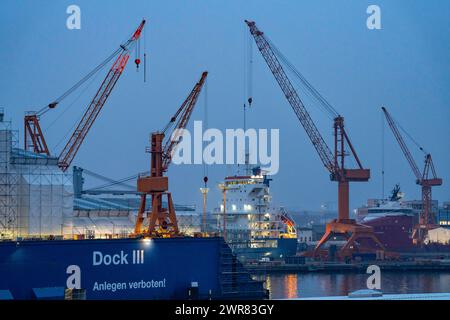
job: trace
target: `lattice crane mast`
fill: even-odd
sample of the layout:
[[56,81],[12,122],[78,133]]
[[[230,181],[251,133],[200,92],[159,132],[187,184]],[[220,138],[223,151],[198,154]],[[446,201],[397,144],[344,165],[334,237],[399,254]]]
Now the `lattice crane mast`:
[[[27,114],[24,119],[24,126],[25,130],[24,139],[24,144],[25,150],[30,150],[36,153],[50,155],[48,147],[39,124],[40,117],[48,111],[55,108],[58,104],[103,68],[107,63],[116,58],[113,64],[80,121],[60,154],[58,158],[58,165],[64,172],[68,169],[81,145],[86,136],[111,93],[115,85],[122,73],[130,57],[130,52],[136,44],[140,37],[145,24],[145,19],[140,24],[129,39],[118,48],[115,52],[67,91],[54,101],[47,106],[35,113]],[[135,63],[139,66],[140,60],[136,59]]]
[[[381,107],[390,128],[413,172],[416,179],[416,184],[420,185],[422,190],[422,209],[419,220],[419,224],[415,226],[413,233],[413,240],[417,243],[422,244],[428,230],[433,229],[437,227],[435,223],[432,211],[432,187],[442,185],[442,179],[437,177],[431,154],[425,152],[424,167],[423,172],[420,171],[394,120],[385,107]],[[423,151],[422,146],[419,150]]]
[[[200,79],[196,84],[181,106],[171,118],[169,122],[162,131],[152,132],[150,141],[151,145],[150,149],[148,150],[151,154],[150,175],[138,177],[137,184],[137,189],[141,194],[141,200],[137,218],[135,223],[134,236],[159,237],[166,237],[177,236],[179,233],[178,225],[171,194],[168,190],[168,177],[164,176],[172,160],[172,156],[176,149],[182,138],[183,131],[186,127],[207,77],[208,72],[203,72]],[[151,211],[147,212],[148,227],[143,229],[144,217],[144,213],[146,210],[146,202],[147,194],[151,196],[152,202]],[[164,194],[167,198],[167,208],[163,207],[163,198]],[[172,133],[166,136],[169,138],[164,142],[168,129],[172,127]]]
[[54,107],[49,106],[44,108],[37,112],[30,112],[24,116],[24,149],[39,154],[50,156],[50,153],[39,122],[40,117],[49,109]]
[[[259,50],[272,73],[317,152],[324,166],[330,173],[330,180],[338,182],[338,218],[327,224],[326,232],[316,247],[315,254],[317,254],[320,247],[334,235],[342,235],[348,239],[346,244],[342,249],[342,254],[354,247],[358,240],[364,238],[371,238],[381,250],[383,246],[378,240],[370,227],[359,225],[353,220],[349,218],[349,181],[368,181],[370,177],[370,169],[364,169],[344,128],[344,118],[338,114],[320,94],[304,79],[302,80],[316,97],[331,110],[334,116],[334,154],[333,154],[315,125],[298,94],[284,70],[278,58],[280,54],[269,42],[266,38],[263,32],[258,29],[254,21],[244,21],[246,22]],[[345,167],[346,145],[348,146],[358,166],[358,169],[349,169]]]

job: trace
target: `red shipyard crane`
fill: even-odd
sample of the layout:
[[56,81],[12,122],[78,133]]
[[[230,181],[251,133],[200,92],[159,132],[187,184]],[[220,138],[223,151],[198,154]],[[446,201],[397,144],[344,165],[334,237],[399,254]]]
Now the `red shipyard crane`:
[[[196,84],[186,99],[170,120],[163,130],[152,133],[150,141],[151,145],[149,151],[151,155],[150,176],[138,176],[137,185],[137,189],[141,194],[141,200],[134,232],[134,236],[156,237],[170,237],[179,235],[179,231],[175,212],[171,194],[168,190],[168,177],[164,176],[172,160],[172,156],[182,138],[182,129],[185,129],[192,113],[208,74],[207,72],[203,72],[200,79]],[[147,212],[148,227],[143,229],[144,217],[144,213],[146,210],[146,198],[148,194],[152,196],[151,211]],[[169,138],[164,142],[167,130],[173,126],[172,133],[168,136]],[[167,196],[167,208],[163,207],[163,195]]]
[[[431,154],[425,152],[424,167],[423,172],[421,173],[406,144],[394,120],[385,107],[381,108],[393,133],[416,178],[416,184],[420,185],[422,190],[422,210],[419,218],[419,222],[415,227],[413,231],[413,241],[417,244],[423,244],[426,235],[428,230],[433,229],[437,227],[434,220],[434,216],[432,212],[432,187],[442,185],[442,179],[437,177]],[[419,148],[423,151],[422,147]]]
[[[364,225],[357,224],[354,219],[349,218],[349,182],[364,182],[370,179],[370,169],[364,169],[344,128],[344,118],[337,113],[329,104],[303,77],[295,68],[287,62],[286,63],[302,81],[308,89],[334,116],[334,154],[325,142],[284,70],[279,60],[286,60],[282,55],[266,38],[263,32],[258,29],[255,22],[245,20],[258,48],[288,101],[311,141],[325,167],[330,173],[330,180],[338,182],[338,218],[328,223],[326,227],[326,231],[314,250],[314,256],[319,255],[321,247],[331,238],[335,236],[343,236],[348,242],[341,248],[340,257],[348,256],[355,251],[365,252],[385,249],[374,233],[372,228]],[[345,158],[348,154],[346,144],[358,166],[355,170],[346,167]]]
[[[69,140],[58,157],[58,165],[64,172],[68,169],[82,143],[109,96],[122,73],[129,59],[131,51],[140,37],[145,24],[145,20],[143,20],[130,38],[115,51],[105,60],[58,98],[47,106],[36,112],[27,114],[24,119],[24,149],[40,154],[51,155],[49,150],[39,123],[39,119],[48,111],[55,108],[60,102],[72,93],[88,80],[90,79],[108,63],[113,59],[116,58],[97,92],[87,108],[82,118],[73,132]],[[141,61],[137,58],[135,61],[137,67]]]

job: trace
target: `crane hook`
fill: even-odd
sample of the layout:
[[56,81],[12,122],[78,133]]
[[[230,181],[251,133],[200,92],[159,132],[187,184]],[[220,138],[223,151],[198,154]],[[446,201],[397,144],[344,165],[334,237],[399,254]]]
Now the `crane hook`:
[[136,68],[139,69],[139,65],[141,61],[139,58],[136,58],[135,60]]

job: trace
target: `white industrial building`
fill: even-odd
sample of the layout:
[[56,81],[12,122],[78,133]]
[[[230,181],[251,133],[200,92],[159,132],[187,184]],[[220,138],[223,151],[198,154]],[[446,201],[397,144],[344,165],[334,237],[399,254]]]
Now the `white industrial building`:
[[428,243],[434,243],[446,245],[450,244],[450,229],[442,227],[440,227],[428,231],[427,238],[426,236],[425,242]]
[[[135,222],[140,200],[139,195],[134,189],[125,194],[116,194],[105,190],[92,195],[83,191],[83,169],[74,167],[74,173],[65,173],[58,167],[58,157],[39,154],[19,148],[19,132],[11,128],[11,122],[4,120],[4,113],[0,108],[0,239],[41,238],[112,238],[125,237],[134,231]],[[175,205],[180,232],[191,235],[200,231],[201,217],[195,210],[195,206]],[[146,209],[151,210],[149,200]]]
[[57,158],[40,155],[18,148],[18,132],[11,129],[11,123],[3,120],[3,112],[0,110],[0,238],[35,237],[57,236],[62,234],[64,225],[71,220],[73,209],[73,191],[71,175],[63,173],[57,165]]

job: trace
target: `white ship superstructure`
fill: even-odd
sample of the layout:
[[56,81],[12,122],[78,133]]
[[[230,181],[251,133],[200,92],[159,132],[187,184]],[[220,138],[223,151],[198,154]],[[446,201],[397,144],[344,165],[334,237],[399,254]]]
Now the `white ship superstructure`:
[[[404,200],[405,195],[400,190],[399,185],[396,185],[388,199],[368,199],[367,205],[361,207],[356,210],[356,217],[358,221],[362,222],[371,220],[382,217],[397,216],[413,216],[416,223],[418,221],[420,213],[423,209],[423,205],[421,200]],[[432,211],[434,215],[438,210],[438,204],[437,200],[433,200],[431,206]]]
[[271,206],[271,198],[269,185],[271,180],[258,167],[251,170],[248,175],[242,175],[228,176],[220,186],[224,193],[224,199],[213,214],[216,231],[224,235],[227,241],[235,251],[241,252],[241,258],[281,257],[295,254],[297,241],[295,223],[282,208],[275,208]]

